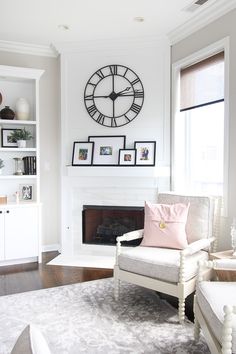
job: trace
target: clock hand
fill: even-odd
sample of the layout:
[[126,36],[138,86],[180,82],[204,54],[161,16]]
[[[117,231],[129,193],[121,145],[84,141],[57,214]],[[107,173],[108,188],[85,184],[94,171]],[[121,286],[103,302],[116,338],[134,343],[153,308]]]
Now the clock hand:
[[120,91],[117,93],[115,94],[118,96],[122,95],[123,92],[128,91],[132,88],[130,87],[126,87],[124,90]]
[[98,96],[92,96],[95,98],[107,98],[111,95],[100,95]]

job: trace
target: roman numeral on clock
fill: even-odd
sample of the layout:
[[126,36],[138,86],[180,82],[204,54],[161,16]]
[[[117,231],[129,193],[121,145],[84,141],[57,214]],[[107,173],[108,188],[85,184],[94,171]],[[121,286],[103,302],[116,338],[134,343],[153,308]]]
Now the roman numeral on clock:
[[134,85],[138,83],[139,81],[140,83],[140,79],[138,78],[137,78],[130,83],[133,85]]
[[141,106],[137,104],[133,103],[130,109],[135,113],[138,114],[140,112],[141,108]]
[[110,65],[109,68],[112,75],[117,75],[117,65]]
[[143,98],[144,96],[144,91],[140,91],[136,90],[135,92],[134,90],[134,97],[137,98]]
[[124,116],[128,123],[129,122],[132,120],[128,118],[126,114]]
[[103,124],[104,123],[105,115],[104,115],[100,113],[99,114],[99,115],[97,119],[96,120],[99,124]]
[[87,108],[87,109],[90,115],[94,116],[96,114],[97,110],[96,106],[94,105],[91,106]]
[[85,97],[86,102],[88,100],[93,100],[93,95],[88,95],[86,96]]
[[117,127],[117,123],[115,118],[112,118],[111,121],[111,127]]
[[99,70],[95,73],[100,77],[98,78],[103,79],[105,77],[102,71],[100,70]]

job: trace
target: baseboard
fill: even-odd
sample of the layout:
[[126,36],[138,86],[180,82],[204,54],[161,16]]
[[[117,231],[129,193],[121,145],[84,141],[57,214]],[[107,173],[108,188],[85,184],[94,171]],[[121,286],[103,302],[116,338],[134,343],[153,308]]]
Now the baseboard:
[[42,248],[42,252],[58,251],[60,252],[60,244],[52,244],[50,245],[43,245]]

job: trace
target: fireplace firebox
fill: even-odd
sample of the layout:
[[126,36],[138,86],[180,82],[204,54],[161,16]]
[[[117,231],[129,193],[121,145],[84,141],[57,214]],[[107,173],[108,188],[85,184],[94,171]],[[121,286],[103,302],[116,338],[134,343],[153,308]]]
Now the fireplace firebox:
[[[108,245],[116,245],[116,237],[128,232],[144,228],[144,207],[120,206],[104,206],[84,205],[82,213],[83,227],[83,243],[87,244]],[[133,245],[139,245],[141,241],[140,239],[124,243],[122,244]]]

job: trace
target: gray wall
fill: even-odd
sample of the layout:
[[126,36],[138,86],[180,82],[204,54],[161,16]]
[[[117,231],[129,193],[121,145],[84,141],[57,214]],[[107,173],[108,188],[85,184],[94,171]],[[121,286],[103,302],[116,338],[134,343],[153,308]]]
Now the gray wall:
[[43,203],[42,214],[42,242],[43,246],[47,245],[51,245],[59,243],[59,192],[59,104],[59,59],[32,55],[19,54],[0,51],[0,65],[6,65],[33,68],[45,70],[40,82],[39,91],[40,109],[40,146],[41,164],[40,168],[41,180],[41,202]]
[[223,219],[223,225],[220,243],[220,248],[223,249],[230,247],[230,225],[233,216],[236,216],[236,160],[235,156],[236,148],[236,32],[235,28],[236,18],[236,9],[215,21],[176,44],[172,46],[172,54],[171,62],[173,63],[184,58],[201,49],[227,36],[230,38],[229,59],[229,68],[230,72],[229,83],[229,161],[228,200],[228,217]]

